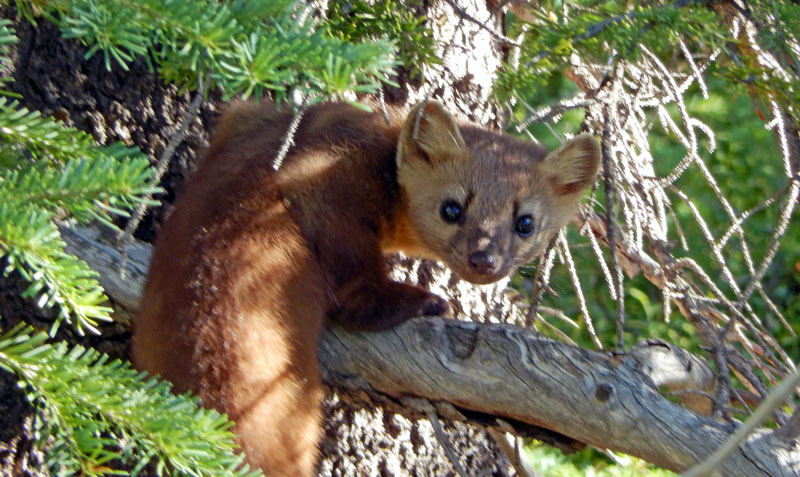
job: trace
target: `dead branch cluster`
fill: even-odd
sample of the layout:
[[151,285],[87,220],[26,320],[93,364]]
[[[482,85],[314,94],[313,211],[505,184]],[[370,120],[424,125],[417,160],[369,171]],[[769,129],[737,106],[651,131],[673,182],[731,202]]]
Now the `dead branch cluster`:
[[[714,418],[730,419],[733,410],[750,414],[752,406],[764,399],[771,387],[794,370],[793,362],[765,326],[765,317],[757,315],[751,302],[756,294],[791,334],[791,326],[761,284],[788,227],[800,193],[797,123],[773,99],[765,127],[774,131],[782,156],[764,159],[783,163],[788,185],[749,210],[736,211],[707,164],[715,146],[715,132],[699,118],[691,115],[683,99],[688,89],[696,84],[706,98],[705,71],[720,58],[720,49],[694,51],[681,41],[680,54],[668,65],[642,45],[644,53],[636,63],[609,56],[608,61],[593,63],[573,55],[571,68],[566,74],[581,88],[577,96],[538,109],[526,104],[530,114],[516,128],[523,132],[532,123],[558,121],[560,113],[578,107],[586,108],[585,128],[601,136],[604,159],[603,184],[606,202],[584,210],[576,223],[590,243],[617,309],[618,346],[623,346],[625,279],[641,273],[662,292],[664,317],[668,321],[673,305],[695,329],[719,371],[714,389],[691,391],[709,402],[707,410]],[[716,197],[730,224],[721,236],[716,236],[692,199],[676,182],[685,173],[699,174]],[[788,75],[797,75],[797,71],[785,66],[767,49],[757,47],[756,25],[743,9],[728,17],[733,36],[752,47],[737,54],[754,54],[753,60]],[[583,285],[574,271],[568,245],[562,236],[540,263],[537,286],[546,286],[556,256],[568,269],[593,341],[599,346],[583,296]],[[657,176],[654,165],[660,156],[648,144],[648,132],[658,126],[685,149],[684,157],[665,176]],[[747,220],[769,207],[781,207],[768,248],[754,253],[749,244]],[[702,249],[690,249],[681,223],[673,209],[674,202],[685,202],[707,245]],[[744,282],[735,276],[727,264],[732,256],[742,258],[750,275]],[[706,253],[715,260],[715,272],[706,270],[690,257]],[[779,411],[772,414],[776,423],[785,425],[788,415]],[[680,242],[679,250],[670,240]],[[733,385],[732,375],[741,385]],[[701,148],[701,137],[708,145]],[[685,69],[678,73],[677,63]],[[677,109],[677,118],[669,108]],[[545,319],[537,313],[535,320]]]

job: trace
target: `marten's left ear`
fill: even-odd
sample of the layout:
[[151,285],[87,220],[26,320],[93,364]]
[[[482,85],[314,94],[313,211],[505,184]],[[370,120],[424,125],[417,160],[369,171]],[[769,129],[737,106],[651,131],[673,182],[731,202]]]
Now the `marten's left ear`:
[[452,157],[458,154],[463,154],[466,150],[465,144],[457,124],[448,111],[439,103],[435,101],[427,101],[414,106],[408,114],[400,136],[397,153],[397,166],[401,165],[403,161],[417,157],[432,161],[445,157]]
[[554,188],[557,194],[566,196],[581,193],[594,182],[600,165],[601,153],[598,142],[591,136],[587,134],[582,134],[574,138],[546,156],[543,162],[539,164],[540,170],[544,172],[550,180],[554,181]]

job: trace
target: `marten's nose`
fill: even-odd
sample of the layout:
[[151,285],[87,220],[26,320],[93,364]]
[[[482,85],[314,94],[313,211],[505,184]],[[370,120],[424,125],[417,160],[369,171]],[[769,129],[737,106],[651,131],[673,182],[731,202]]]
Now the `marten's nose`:
[[468,259],[468,262],[473,271],[482,275],[488,275],[494,273],[497,268],[497,260],[495,255],[482,251],[476,251],[471,254]]

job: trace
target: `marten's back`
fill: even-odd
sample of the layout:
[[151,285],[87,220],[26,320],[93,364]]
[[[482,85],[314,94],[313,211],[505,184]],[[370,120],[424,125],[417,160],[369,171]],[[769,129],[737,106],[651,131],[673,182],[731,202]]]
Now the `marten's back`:
[[[363,111],[344,103],[326,103],[309,108],[293,137],[293,144],[278,172],[273,169],[273,162],[284,140],[292,115],[288,108],[278,111],[273,103],[238,102],[233,104],[222,116],[209,149],[182,191],[174,207],[188,220],[170,219],[195,226],[218,223],[220,217],[231,213],[231,207],[245,202],[255,208],[263,208],[266,203],[293,197],[307,198],[312,190],[325,197],[324,208],[336,209],[335,199],[346,196],[349,201],[361,189],[370,201],[375,201],[374,194],[384,195],[368,184],[364,176],[375,176],[387,179],[385,184],[374,184],[386,188],[390,193],[394,191],[394,156],[399,127],[386,125],[379,115]],[[314,204],[300,204],[306,208],[313,208]],[[177,233],[186,236],[187,229]],[[352,202],[340,205],[347,208]]]
[[[279,171],[274,170],[273,161],[282,143],[292,116],[289,110],[278,111],[272,103],[238,103],[234,104],[222,115],[212,143],[193,176],[188,179],[158,237],[134,335],[133,360],[142,368],[157,372],[172,381],[178,390],[197,389],[193,373],[187,371],[197,343],[187,338],[193,333],[186,328],[207,326],[192,321],[205,313],[198,307],[227,309],[230,304],[214,303],[224,295],[219,288],[237,278],[223,275],[261,266],[286,254],[287,244],[272,242],[291,235],[293,229],[302,237],[311,237],[335,228],[338,213],[357,203],[374,208],[378,215],[394,201],[396,191],[394,165],[395,141],[400,128],[386,126],[380,116],[339,103],[317,105],[307,111],[294,136],[295,143]],[[269,277],[268,283],[287,283],[280,275],[285,269],[279,269]],[[364,177],[378,177],[377,184]],[[297,268],[287,262],[287,270]]]

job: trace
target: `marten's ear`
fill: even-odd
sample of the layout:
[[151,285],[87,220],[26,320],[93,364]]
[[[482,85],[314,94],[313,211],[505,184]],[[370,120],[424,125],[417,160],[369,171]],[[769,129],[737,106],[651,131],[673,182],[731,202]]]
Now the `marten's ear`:
[[403,161],[418,157],[433,162],[440,158],[457,156],[467,151],[458,126],[453,118],[441,104],[435,101],[427,101],[414,106],[409,113],[402,129],[397,150],[397,166],[401,165]]
[[601,153],[598,142],[591,136],[587,134],[582,134],[574,138],[546,156],[543,162],[538,165],[541,169],[553,183],[556,193],[563,196],[577,194],[582,194],[584,190],[591,186],[595,179],[600,165]]

